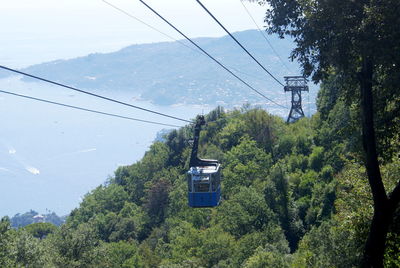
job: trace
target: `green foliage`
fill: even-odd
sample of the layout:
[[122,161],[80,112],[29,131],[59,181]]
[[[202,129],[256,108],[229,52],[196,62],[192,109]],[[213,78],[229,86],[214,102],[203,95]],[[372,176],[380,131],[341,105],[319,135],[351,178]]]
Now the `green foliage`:
[[182,158],[182,153],[185,148],[186,148],[187,144],[187,138],[188,140],[187,132],[189,131],[188,127],[187,127],[176,130],[171,131],[167,137],[166,144],[168,146],[169,150],[169,156],[167,162],[168,166],[177,166],[183,163],[186,159]]
[[270,224],[261,232],[254,232],[244,235],[239,239],[237,241],[237,247],[235,255],[234,262],[237,266],[242,266],[246,261],[248,259],[261,249],[267,250],[281,255],[285,255],[289,253],[289,248],[288,243],[282,230],[278,225]]
[[[367,237],[373,212],[373,202],[365,172],[365,168],[357,163],[349,162],[338,178],[339,186],[338,197],[335,203],[337,210],[335,216],[340,224],[341,228],[346,228],[350,233],[352,239],[357,249],[354,251],[359,253],[362,251],[363,245]],[[400,224],[398,209],[387,237],[387,248],[385,256],[385,263],[386,267],[396,267],[400,256],[398,249],[399,244]],[[400,173],[400,163],[399,159],[394,159],[393,162],[382,166],[383,181],[389,192],[397,184]]]
[[292,152],[295,145],[295,137],[292,135],[283,135],[283,136],[279,138],[279,140],[275,146],[275,154],[278,158],[282,158],[287,155],[290,155]]
[[38,239],[34,237],[24,228],[17,231],[11,229],[10,221],[6,216],[0,220],[0,267],[46,267],[49,263],[48,255],[44,244]]
[[48,235],[55,232],[57,229],[57,228],[54,224],[50,223],[36,223],[28,225],[27,226],[23,228],[35,238],[43,239],[44,238]]
[[278,120],[273,116],[266,113],[260,109],[253,109],[245,113],[244,116],[245,125],[246,133],[250,136],[252,140],[256,141],[259,147],[264,148],[266,152],[271,154],[273,151],[273,146],[277,139],[278,132],[280,132],[283,127],[282,121]]
[[[400,120],[399,90],[400,80],[399,72],[400,54],[394,52],[400,49],[400,32],[396,26],[400,23],[400,18],[396,15],[400,7],[400,2],[392,0],[384,1],[337,1],[333,0],[315,1],[307,1],[265,0],[260,2],[267,4],[266,22],[270,33],[277,33],[283,38],[286,34],[294,38],[297,46],[292,52],[292,59],[296,58],[302,64],[304,76],[311,76],[315,82],[325,81],[327,85],[319,101],[321,134],[319,145],[330,144],[334,149],[326,158],[332,161],[329,163],[336,171],[340,171],[344,163],[342,156],[364,161],[368,170],[367,174],[374,197],[374,215],[366,244],[362,266],[383,266],[383,253],[388,229],[395,217],[395,212],[400,203],[400,181],[390,195],[385,194],[388,190],[382,187],[382,176],[378,165],[392,162],[394,156],[398,157]],[[358,147],[362,139],[363,151]],[[362,126],[362,135],[356,130]],[[345,140],[344,144],[337,139]]]
[[89,194],[86,195],[84,199],[80,205],[80,209],[72,211],[68,221],[74,223],[75,225],[83,222],[87,222],[91,218],[97,213],[104,212],[117,212],[122,209],[124,205],[126,200],[128,200],[128,194],[122,186],[116,184],[112,184],[108,186],[99,186]]
[[[222,188],[223,200],[217,208],[192,209],[187,204],[187,185],[186,176],[190,151],[187,141],[189,128],[170,132],[163,142],[155,142],[141,160],[132,165],[118,168],[113,178],[86,195],[79,207],[73,211],[64,225],[58,228],[48,224],[32,224],[18,231],[12,230],[8,219],[3,219],[0,224],[0,266],[59,267],[222,267],[355,267],[359,261],[369,225],[372,204],[364,171],[357,162],[347,160],[358,157],[356,152],[342,153],[350,147],[351,139],[343,140],[334,137],[335,130],[342,129],[341,137],[349,136],[347,132],[352,133],[352,127],[345,131],[340,126],[327,124],[331,116],[320,113],[309,119],[305,119],[289,125],[259,109],[245,109],[227,113],[219,108],[207,116],[212,120],[202,133],[200,144],[200,155],[221,160],[223,168]],[[400,219],[398,215],[389,234],[385,263],[389,267],[394,267],[399,263],[398,246]],[[398,158],[381,167],[387,189],[393,188],[400,173]],[[324,107],[327,113],[340,110],[339,99],[327,99]]]
[[260,248],[259,248],[254,255],[251,256],[246,262],[243,267],[246,268],[256,268],[279,267],[286,268],[290,267],[289,262],[285,257],[285,255],[272,251],[267,251]]
[[321,171],[324,161],[324,151],[323,147],[314,147],[310,156],[309,157],[309,167],[317,172]]
[[315,227],[308,233],[305,236],[300,243],[298,251],[294,254],[293,265],[295,267],[303,268],[313,267],[317,268],[322,267],[357,267],[360,260],[360,252],[356,247],[355,243],[351,236],[351,233],[345,228],[337,227],[335,222],[325,221],[319,227]]
[[14,253],[15,259],[17,264],[24,267],[43,267],[47,261],[44,249],[39,240],[33,237],[31,234],[24,230],[18,231],[17,238],[13,241],[15,242],[14,247]]
[[0,266],[3,267],[10,267],[15,266],[15,262],[13,257],[12,252],[11,244],[15,238],[15,233],[11,231],[11,226],[10,219],[7,217],[3,217],[0,221]]
[[104,244],[106,257],[100,267],[115,268],[136,268],[143,267],[138,254],[138,245],[134,242],[118,241],[120,242],[115,242]]
[[57,267],[90,267],[99,266],[103,261],[104,251],[99,247],[101,243],[93,227],[87,223],[82,223],[75,229],[67,224],[62,226],[57,232],[48,237],[50,245],[52,246],[51,262]]
[[268,168],[270,168],[272,164],[271,156],[261,149],[257,147],[256,141],[250,139],[248,136],[244,136],[239,142],[239,144],[226,153],[225,161],[226,163],[223,171],[224,179],[222,184],[224,188],[225,195],[228,196],[238,191],[241,186],[249,186],[257,181],[262,180],[268,175]]
[[285,233],[286,239],[288,240],[291,250],[294,251],[300,238],[303,234],[303,228],[302,223],[299,218],[298,210],[296,208],[293,195],[290,189],[289,180],[287,174],[283,171],[282,167],[278,162],[272,169],[264,190],[265,200],[269,207],[274,211],[278,218],[281,226]]
[[261,231],[266,228],[268,224],[276,223],[273,213],[264,200],[262,193],[258,192],[252,187],[246,188],[242,187],[238,189],[238,193],[233,195],[230,199],[222,203],[218,209],[216,217],[216,223],[220,225],[223,229],[236,237],[239,237],[247,233],[250,233],[256,231]]
[[245,126],[245,122],[240,118],[233,118],[233,119],[229,121],[225,127],[217,134],[217,139],[219,144],[224,151],[228,150],[234,146],[238,145],[245,132],[244,133]]
[[[350,98],[343,96],[337,92],[340,85],[338,75],[332,75],[322,83],[318,99],[319,113],[316,115],[320,118],[315,122],[318,135],[316,136],[315,143],[320,146],[325,146],[329,144],[333,149],[325,150],[325,158],[333,168],[337,171],[343,168],[344,162],[343,156],[351,156],[358,155],[361,149],[360,120],[360,109],[358,104],[352,102]],[[324,100],[329,98],[331,99],[329,104],[324,104]],[[353,88],[354,85],[341,86],[345,88]],[[335,94],[335,98],[331,96]]]
[[215,226],[204,230],[197,230],[187,222],[183,222],[172,229],[170,234],[171,248],[171,258],[174,263],[182,263],[186,260],[196,263],[200,267],[211,267],[231,257],[234,251],[234,238],[219,227]]
[[116,184],[122,186],[124,190],[128,193],[128,199],[136,204],[141,205],[142,202],[145,195],[145,186],[147,182],[151,181],[156,174],[166,167],[170,157],[170,149],[165,143],[157,142],[150,146],[150,150],[146,152],[142,160],[130,166],[122,167],[118,168],[115,173],[115,177],[110,181],[111,185]]
[[151,226],[156,226],[165,220],[166,210],[168,206],[169,198],[169,192],[171,188],[171,184],[168,180],[164,179],[160,179],[152,183],[147,191],[147,195],[144,204],[144,208],[145,208],[150,219]]

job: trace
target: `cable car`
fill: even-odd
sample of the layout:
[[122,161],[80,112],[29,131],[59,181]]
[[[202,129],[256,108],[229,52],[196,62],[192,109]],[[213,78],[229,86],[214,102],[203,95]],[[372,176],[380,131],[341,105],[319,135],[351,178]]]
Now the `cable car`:
[[204,116],[198,116],[197,119],[194,131],[194,138],[190,161],[190,169],[188,172],[188,202],[189,206],[194,208],[203,207],[214,207],[219,205],[221,197],[220,178],[220,168],[221,166],[218,160],[202,159],[197,157],[199,139],[201,128],[201,126],[205,124]]

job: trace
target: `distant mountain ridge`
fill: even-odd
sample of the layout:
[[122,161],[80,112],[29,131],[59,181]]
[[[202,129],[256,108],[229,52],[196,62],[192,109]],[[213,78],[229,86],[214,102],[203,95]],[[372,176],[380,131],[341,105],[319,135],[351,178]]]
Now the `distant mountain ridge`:
[[[233,105],[248,101],[254,103],[266,103],[266,100],[257,95],[252,91],[185,40],[181,42],[194,49],[188,48],[177,42],[168,42],[132,45],[115,52],[102,54],[97,53],[86,56],[68,60],[59,60],[26,67],[23,71],[71,85],[93,90],[120,90],[132,92],[132,96],[147,100],[159,105],[168,105],[181,103],[188,104]],[[285,100],[282,87],[270,77],[245,54],[228,36],[217,38],[197,38],[193,40],[242,78],[264,94],[281,103]],[[248,30],[234,34],[256,57],[267,68],[281,81],[288,72],[257,30]],[[280,39],[274,36],[269,36],[270,41],[279,55],[283,58],[293,71],[297,71],[297,64],[289,62],[288,57],[293,46],[290,40]]]
[[54,212],[49,212],[46,214],[42,215],[37,212],[33,210],[31,210],[27,212],[22,214],[19,213],[15,215],[10,219],[11,221],[11,226],[14,228],[20,228],[28,225],[33,223],[42,222],[48,222],[53,224],[57,226],[59,226],[64,223],[67,216],[64,216],[60,217]]

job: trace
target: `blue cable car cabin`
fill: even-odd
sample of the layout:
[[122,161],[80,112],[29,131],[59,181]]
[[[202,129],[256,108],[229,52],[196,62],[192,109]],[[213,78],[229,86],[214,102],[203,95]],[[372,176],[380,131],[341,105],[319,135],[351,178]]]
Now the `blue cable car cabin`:
[[189,190],[188,195],[189,207],[213,207],[218,205],[220,201],[221,192],[220,183],[220,164],[213,166],[195,167],[191,167],[188,173],[188,188]]
[[220,164],[217,160],[201,159],[197,157],[199,139],[201,128],[201,126],[205,124],[204,116],[198,116],[194,132],[194,140],[191,154],[190,165],[190,169],[188,172],[188,202],[189,206],[194,208],[203,207],[214,207],[219,205],[221,197],[220,176]]

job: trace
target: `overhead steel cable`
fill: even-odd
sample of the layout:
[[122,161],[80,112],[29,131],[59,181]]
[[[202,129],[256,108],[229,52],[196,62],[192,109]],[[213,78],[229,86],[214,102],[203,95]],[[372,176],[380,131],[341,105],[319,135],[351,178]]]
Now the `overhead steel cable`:
[[19,94],[7,91],[1,90],[0,89],[0,93],[2,93],[19,97],[23,98],[37,101],[46,103],[65,107],[83,111],[114,117],[135,121],[146,123],[159,125],[173,127],[177,127],[179,128],[183,126],[171,125],[173,124],[168,124],[152,121],[144,120],[136,118],[124,116],[116,114],[111,113],[103,112],[96,110],[89,109],[77,106],[70,105],[52,101],[44,99],[34,97],[26,95]]
[[[198,0],[196,0],[199,5],[213,18],[228,35],[245,51],[261,68],[268,74],[277,82],[282,86],[284,86],[284,84],[282,83],[270,72],[251,54],[233,35],[229,32],[215,16]],[[142,0],[138,0],[140,1]]]
[[106,3],[106,4],[120,12],[137,21],[141,23],[159,33],[170,39],[175,41],[188,48],[192,50],[201,54],[200,52],[199,52],[195,49],[187,45],[183,42],[182,41],[175,38],[168,34],[163,32],[151,25],[124,10],[112,4],[105,0],[102,0],[102,2]]
[[[116,10],[137,21],[148,27],[153,30],[178,43],[191,50],[196,53],[205,57],[207,57],[208,56],[197,49],[186,44],[180,40],[171,36],[164,32],[149,24],[135,16],[128,12],[117,6],[112,4],[105,0],[101,1],[105,3]],[[231,66],[226,66],[233,70],[237,72],[254,78],[260,80],[264,81],[263,79],[256,77],[255,76],[239,70]]]
[[180,34],[186,39],[200,50],[220,66],[245,85],[258,94],[276,105],[283,108],[287,109],[288,108],[274,101],[266,96],[246,82],[241,78],[234,73],[219,61],[207,52],[182,32],[166,19],[146,3],[142,0],[138,0],[155,14],[171,27]]
[[266,41],[270,47],[271,49],[278,58],[284,67],[291,73],[292,73],[290,69],[277,52],[272,45],[266,36],[263,30],[261,29],[256,21],[248,9],[245,5],[242,0],[239,0],[239,1],[245,10],[246,12],[252,20],[255,25],[259,31],[262,36]]
[[0,65],[0,68],[29,77],[42,81],[62,87],[66,88],[85,94],[92,96],[109,101],[116,103],[133,108],[145,111],[151,113],[166,117],[185,122],[189,123],[193,123],[191,121],[173,116],[158,112],[148,109],[117,100],[107,97],[93,93],[83,90],[70,86],[53,81],[43,78],[30,74],[10,68]]

